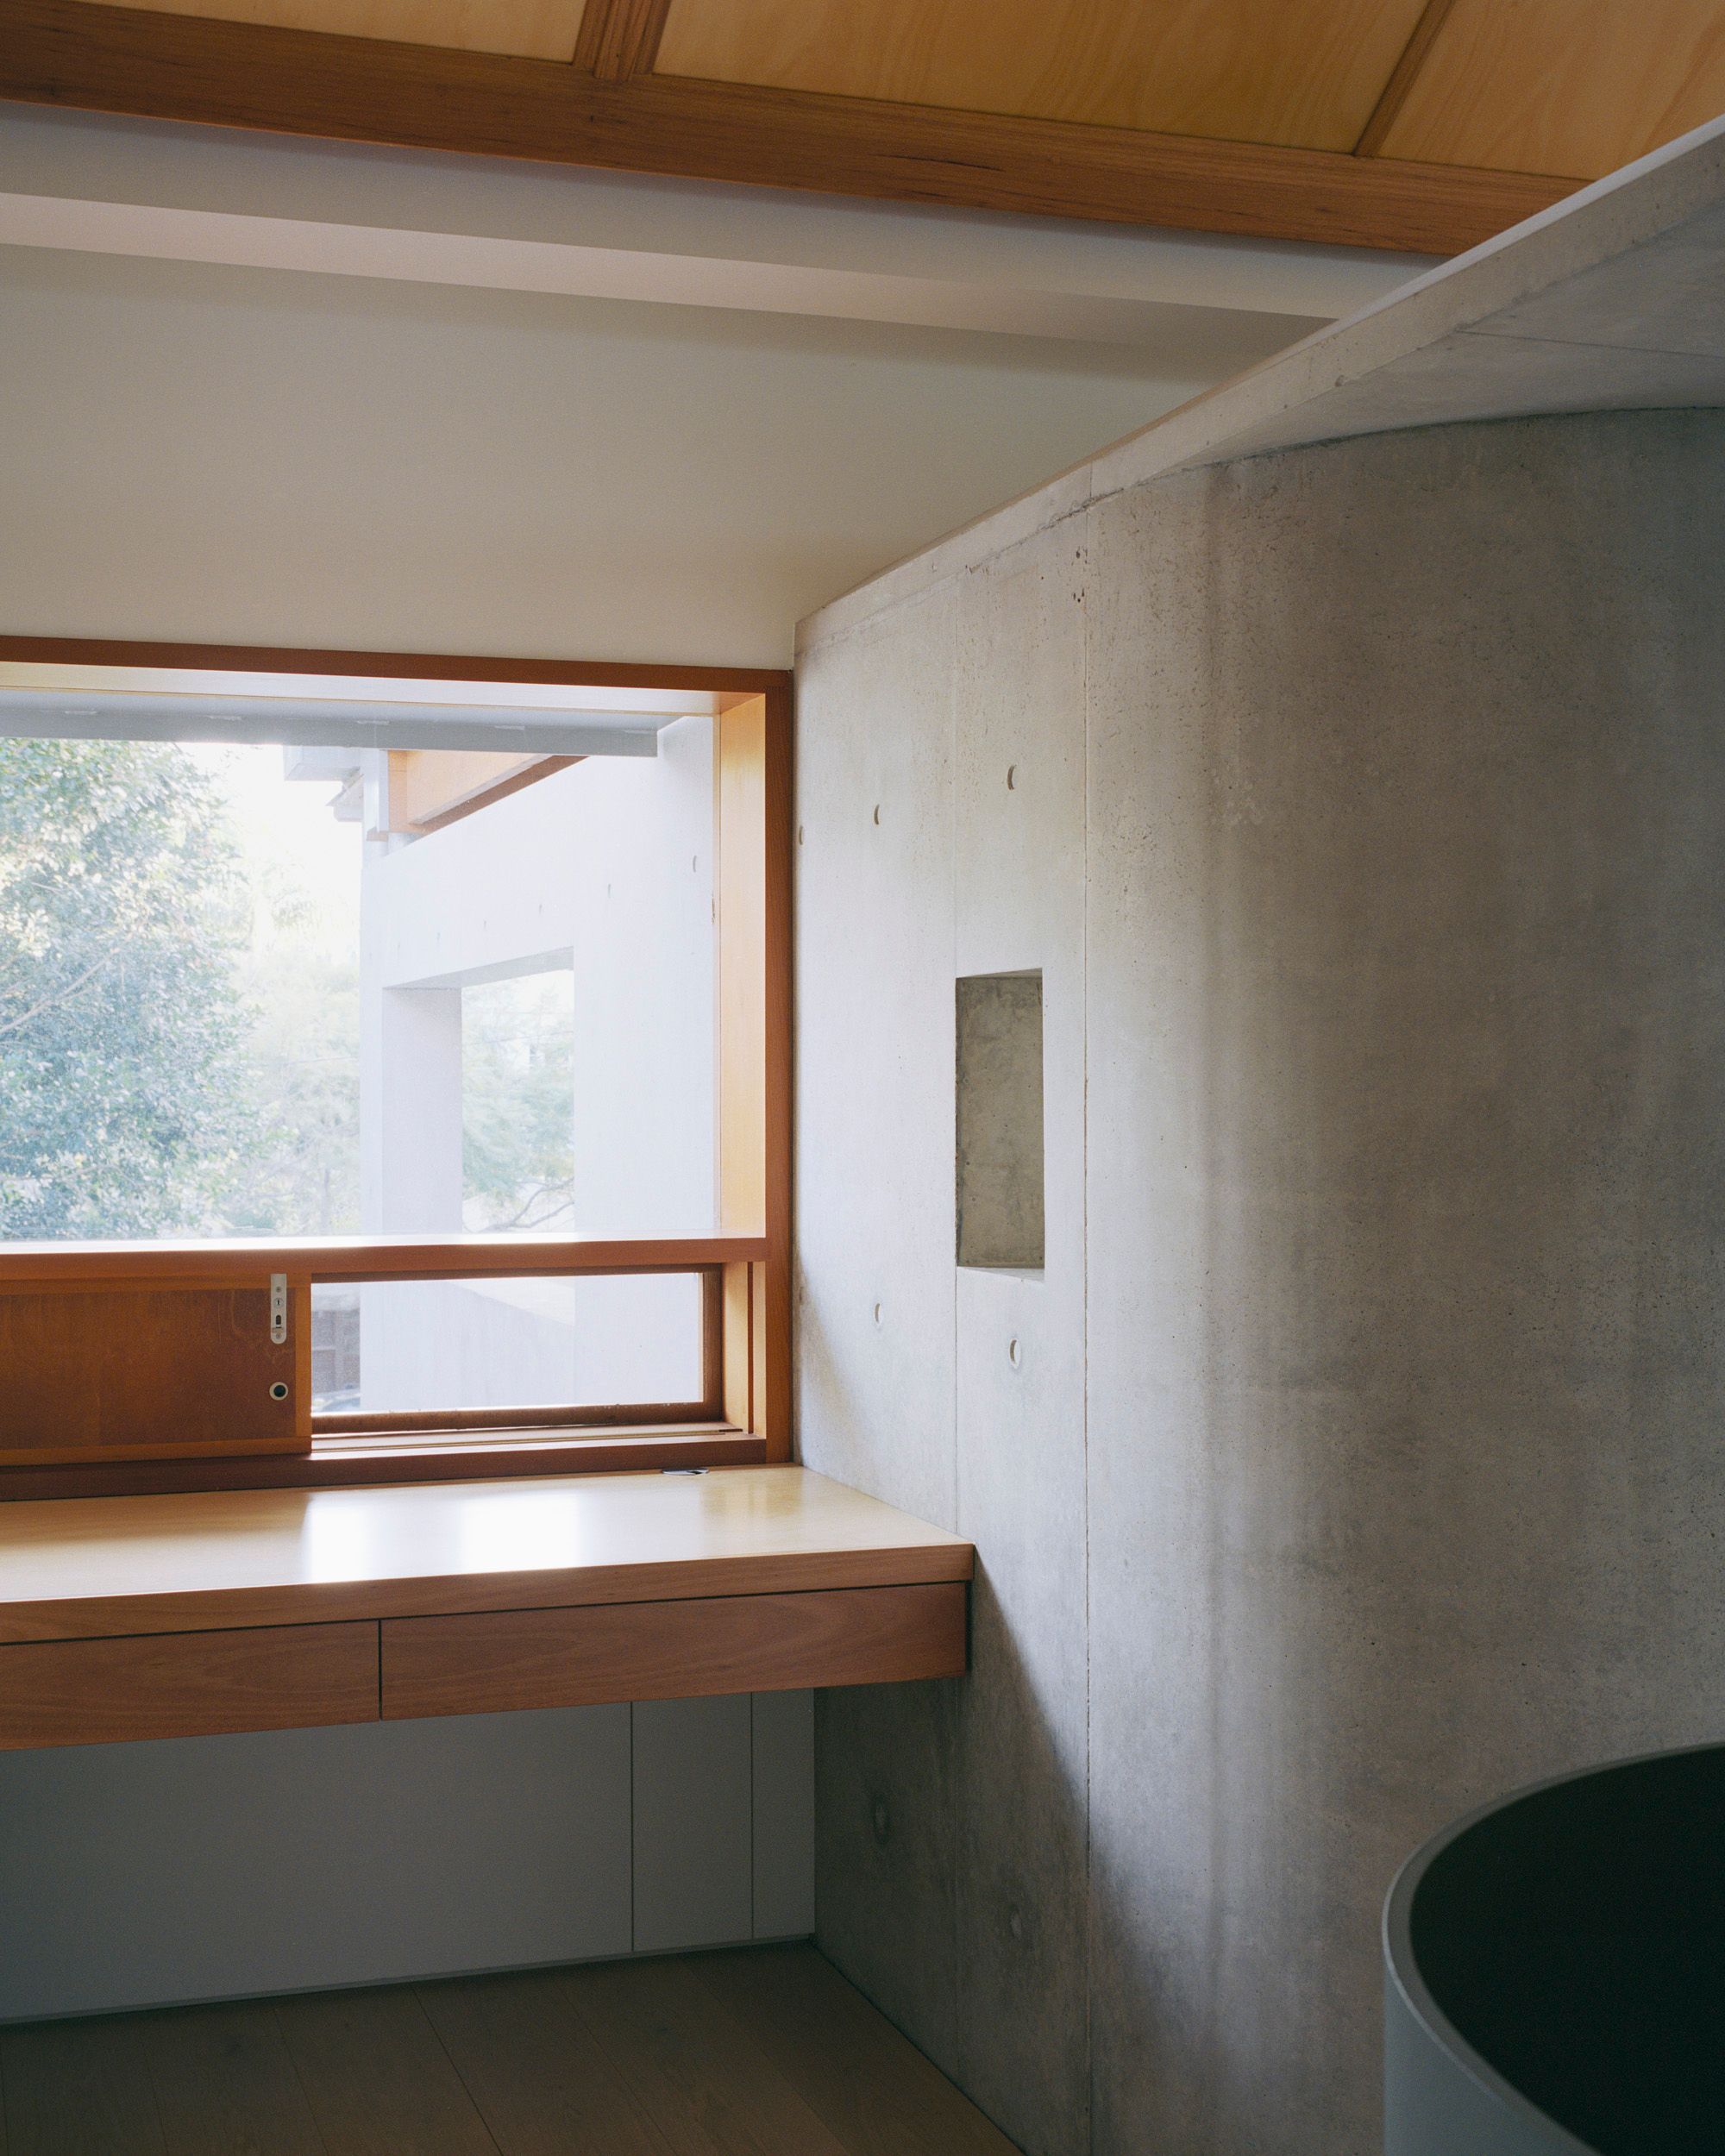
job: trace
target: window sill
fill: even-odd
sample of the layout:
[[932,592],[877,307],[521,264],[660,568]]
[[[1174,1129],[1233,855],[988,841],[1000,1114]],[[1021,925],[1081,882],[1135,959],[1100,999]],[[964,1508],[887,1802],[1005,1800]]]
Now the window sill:
[[764,1464],[768,1457],[765,1439],[732,1425],[715,1421],[640,1427],[527,1427],[334,1434],[314,1438],[310,1452],[0,1468],[0,1502],[190,1492],[342,1488]]

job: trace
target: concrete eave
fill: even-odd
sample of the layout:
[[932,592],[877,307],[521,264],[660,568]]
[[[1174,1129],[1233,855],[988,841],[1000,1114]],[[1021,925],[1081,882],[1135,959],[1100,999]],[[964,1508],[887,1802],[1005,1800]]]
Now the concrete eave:
[[1427,425],[1586,411],[1708,407],[1725,404],[1725,118],[1701,128],[1197,398],[1086,461],[888,570],[806,617],[797,632],[800,651],[985,560],[1093,501],[1176,471],[1332,440]]

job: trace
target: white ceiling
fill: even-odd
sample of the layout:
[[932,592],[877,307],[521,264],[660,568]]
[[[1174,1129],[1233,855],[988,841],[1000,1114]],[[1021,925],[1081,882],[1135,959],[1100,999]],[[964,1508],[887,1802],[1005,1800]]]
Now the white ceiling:
[[904,208],[183,128],[11,107],[0,116],[0,630],[756,664],[787,661],[795,619],[844,588],[1423,267],[1410,258]]

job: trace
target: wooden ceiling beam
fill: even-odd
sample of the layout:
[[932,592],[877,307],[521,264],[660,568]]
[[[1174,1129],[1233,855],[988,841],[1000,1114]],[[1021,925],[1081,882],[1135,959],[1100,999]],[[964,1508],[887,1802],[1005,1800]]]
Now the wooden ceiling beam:
[[652,72],[669,12],[670,0],[586,0],[574,55],[575,67],[605,80],[621,81]]
[[[611,80],[568,64],[421,47],[64,0],[0,0],[0,98],[342,140],[1036,215],[1448,254],[1474,245],[1562,197],[1575,181],[637,74]],[[625,0],[618,28],[645,23],[649,9]]]
[[1354,147],[1356,156],[1374,156],[1379,154],[1391,127],[1408,98],[1454,0],[1426,0],[1425,7]]

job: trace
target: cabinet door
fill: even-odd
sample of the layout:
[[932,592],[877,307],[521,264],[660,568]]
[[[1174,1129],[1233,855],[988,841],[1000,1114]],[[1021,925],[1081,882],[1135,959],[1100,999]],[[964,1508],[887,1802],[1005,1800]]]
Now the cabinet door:
[[292,1283],[285,1339],[273,1339],[269,1283],[261,1276],[254,1285],[234,1288],[4,1289],[0,1296],[0,1465],[32,1466],[249,1453],[304,1453],[310,1442],[309,1286]]

